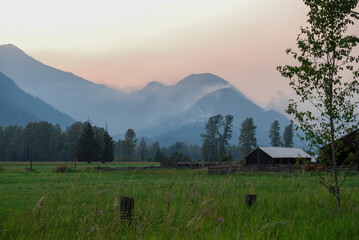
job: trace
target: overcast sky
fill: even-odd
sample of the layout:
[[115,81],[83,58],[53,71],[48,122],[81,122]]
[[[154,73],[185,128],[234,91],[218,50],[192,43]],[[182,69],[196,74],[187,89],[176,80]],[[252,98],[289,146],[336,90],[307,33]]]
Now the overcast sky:
[[188,0],[103,0],[99,1],[83,0],[6,0],[1,3],[0,26],[0,44],[12,43],[39,61],[59,69],[71,72],[93,82],[102,83],[115,88],[127,91],[142,87],[151,81],[159,81],[168,84],[173,84],[190,74],[209,72],[217,75],[230,82],[254,101],[264,107],[272,102],[291,94],[288,83],[276,70],[276,66],[291,62],[291,58],[284,53],[286,48],[295,47],[295,42],[300,26],[305,25],[307,9],[301,0]]

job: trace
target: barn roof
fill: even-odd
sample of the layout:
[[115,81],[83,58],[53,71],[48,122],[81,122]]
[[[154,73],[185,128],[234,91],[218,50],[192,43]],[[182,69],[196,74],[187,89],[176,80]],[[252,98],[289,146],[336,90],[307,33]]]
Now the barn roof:
[[311,156],[301,149],[299,148],[294,148],[276,147],[259,147],[260,149],[271,157],[274,158],[298,158],[296,157],[305,158],[311,158]]
[[[356,130],[351,132],[344,135],[336,140],[335,141],[335,142],[340,141],[341,141],[345,144],[351,144],[355,143],[356,139],[355,139],[358,134],[359,136],[359,129]],[[327,143],[329,144],[322,146],[325,147],[330,147],[331,143]]]

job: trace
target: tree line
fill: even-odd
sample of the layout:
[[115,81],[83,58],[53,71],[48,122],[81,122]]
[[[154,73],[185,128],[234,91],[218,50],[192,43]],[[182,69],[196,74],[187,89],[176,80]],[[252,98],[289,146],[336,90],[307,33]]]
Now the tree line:
[[158,141],[157,141],[149,145],[143,136],[139,142],[134,129],[129,129],[125,132],[124,139],[120,139],[116,142],[115,147],[115,157],[116,161],[121,161],[128,162],[132,161],[153,162],[159,162],[162,158],[166,158],[175,161],[185,162],[196,161],[201,161],[200,147],[196,145],[188,145],[183,142],[178,142],[174,143],[168,147],[161,147]]
[[187,145],[183,142],[177,142],[168,147],[160,147],[159,141],[149,145],[143,137],[138,143],[135,131],[132,128],[127,130],[124,138],[115,142],[106,129],[91,125],[90,121],[84,122],[76,122],[63,131],[59,125],[54,125],[45,121],[40,122],[31,122],[25,127],[14,125],[4,127],[0,127],[0,161],[29,161],[31,153],[33,161],[80,162],[110,162],[114,160],[119,161],[139,161],[158,162],[164,157],[172,159],[176,161],[201,161],[200,146]]
[[112,137],[108,133],[106,129],[94,126],[87,122],[76,122],[63,131],[58,124],[54,125],[45,121],[28,123],[26,127],[14,125],[5,127],[0,127],[0,161],[28,161],[31,153],[33,161],[54,161],[63,162],[76,160],[89,162],[96,161],[108,162],[113,160],[114,144]]
[[[70,126],[64,131],[57,125],[53,125],[45,121],[29,123],[26,127],[14,126],[0,127],[0,161],[28,161],[31,153],[33,161],[53,161],[64,162],[69,161],[90,162],[133,161],[159,162],[163,158],[179,162],[202,161],[229,161],[241,159],[251,151],[257,147],[255,135],[256,127],[252,118],[247,118],[241,125],[238,145],[230,145],[228,141],[232,138],[233,118],[231,115],[223,116],[218,114],[209,118],[205,126],[205,133],[201,135],[203,139],[202,147],[195,145],[187,145],[183,142],[178,142],[174,143],[168,147],[160,147],[159,141],[149,144],[143,137],[138,141],[135,131],[129,128],[125,133],[124,139],[120,139],[115,142],[106,129],[91,125],[90,121],[84,122],[77,122]],[[280,134],[280,129],[278,121],[274,121],[270,128],[269,135],[272,146],[278,146],[293,147],[293,130],[292,125],[286,126],[282,136]]]
[[[202,159],[209,162],[218,161],[229,161],[233,160],[233,149],[235,153],[236,147],[234,146],[230,146],[228,141],[232,138],[233,116],[229,115],[223,116],[219,114],[209,118],[205,125],[205,134],[201,135],[203,144],[201,150]],[[241,159],[257,147],[256,132],[256,126],[252,117],[248,117],[241,123],[238,148],[239,152],[236,152],[236,159]],[[269,137],[271,141],[271,145],[274,147],[293,147],[293,128],[292,124],[286,126],[282,136],[280,134],[280,128],[279,123],[276,119],[270,127],[269,133]]]

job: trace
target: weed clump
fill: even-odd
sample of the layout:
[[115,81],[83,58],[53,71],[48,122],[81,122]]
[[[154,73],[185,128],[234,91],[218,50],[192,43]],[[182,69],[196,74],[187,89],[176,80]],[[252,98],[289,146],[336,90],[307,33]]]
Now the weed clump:
[[54,168],[54,172],[61,173],[68,172],[70,168],[69,167],[68,165],[64,164],[60,164],[60,165]]

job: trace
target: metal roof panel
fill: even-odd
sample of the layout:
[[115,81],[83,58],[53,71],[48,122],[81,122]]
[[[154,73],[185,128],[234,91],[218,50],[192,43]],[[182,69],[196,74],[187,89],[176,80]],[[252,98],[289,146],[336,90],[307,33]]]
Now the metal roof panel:
[[298,158],[296,157],[305,158],[311,158],[311,156],[301,149],[299,148],[294,148],[276,147],[259,147],[260,149],[271,157],[274,158]]

